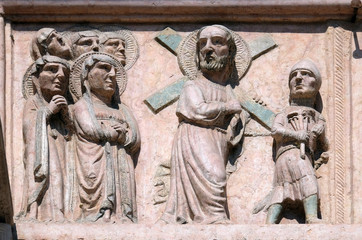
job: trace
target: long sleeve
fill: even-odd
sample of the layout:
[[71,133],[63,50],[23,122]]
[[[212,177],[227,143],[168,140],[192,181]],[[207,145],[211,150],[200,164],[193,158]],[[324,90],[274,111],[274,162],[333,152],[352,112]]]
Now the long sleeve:
[[200,88],[190,81],[186,83],[181,93],[177,109],[177,115],[182,121],[182,119],[202,125],[210,126],[211,125],[216,125],[224,121],[225,113],[225,103],[218,101],[206,101]]

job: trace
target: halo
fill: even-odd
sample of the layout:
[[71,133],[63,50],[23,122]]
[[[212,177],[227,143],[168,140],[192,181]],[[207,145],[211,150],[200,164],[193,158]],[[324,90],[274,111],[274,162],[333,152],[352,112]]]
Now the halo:
[[124,66],[125,70],[129,70],[134,64],[137,60],[139,56],[139,47],[136,39],[132,33],[132,32],[126,29],[121,28],[117,26],[113,26],[105,25],[107,26],[102,26],[98,28],[103,31],[99,34],[101,34],[105,32],[114,32],[119,34],[123,36],[125,40],[126,46],[125,52],[126,58],[126,65]]
[[84,61],[90,56],[95,55],[104,55],[108,56],[113,59],[116,63],[117,65],[115,66],[117,70],[116,75],[116,81],[118,86],[119,92],[119,96],[121,96],[125,89],[127,84],[127,80],[126,73],[123,66],[122,65],[115,57],[111,55],[106,53],[96,52],[89,52],[83,54],[77,58],[71,68],[70,74],[69,85],[69,89],[73,98],[75,102],[79,100],[82,96],[81,74]]
[[[197,34],[200,30],[200,29],[192,32],[184,38],[179,47],[177,56],[180,69],[181,69],[182,73],[191,79],[195,79],[198,71],[197,67],[195,63],[196,51],[197,38]],[[251,56],[250,51],[248,45],[241,36],[231,30],[228,30],[231,34],[235,42],[237,50],[235,58],[235,64],[237,72],[237,79],[239,80],[243,77],[250,65],[251,61]]]
[[27,99],[31,96],[35,94],[35,91],[32,79],[31,71],[33,67],[35,64],[35,62],[28,67],[23,77],[22,86],[22,93],[24,98]]

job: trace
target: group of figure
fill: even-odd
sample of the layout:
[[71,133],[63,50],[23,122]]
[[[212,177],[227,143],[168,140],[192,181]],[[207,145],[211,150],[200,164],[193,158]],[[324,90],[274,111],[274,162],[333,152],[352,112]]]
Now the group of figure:
[[[53,30],[47,29],[38,32],[33,44],[32,56],[37,59],[31,72],[34,94],[28,98],[24,110],[24,134],[25,152],[24,161],[26,172],[24,191],[24,204],[22,216],[43,220],[79,219],[96,221],[101,218],[107,221],[113,218],[135,222],[137,218],[135,192],[134,157],[140,147],[140,139],[136,121],[131,112],[119,99],[124,88],[122,84],[124,73],[123,67],[127,62],[127,56],[121,50],[116,54],[112,43],[108,48],[100,45],[114,42],[114,46],[126,47],[125,41],[112,34],[102,38],[95,32],[78,33],[73,37],[72,48],[67,47],[62,36]],[[196,78],[186,82],[180,96],[176,113],[180,122],[173,143],[171,161],[171,186],[166,208],[159,221],[165,223],[197,223],[201,224],[230,223],[227,205],[226,187],[227,181],[226,166],[230,153],[242,140],[248,115],[242,108],[231,87],[231,80],[235,66],[237,48],[231,31],[220,24],[201,28],[197,35],[195,61],[198,71]],[[276,116],[271,132],[276,144],[276,160],[274,186],[264,205],[268,212],[267,223],[277,223],[287,202],[303,202],[307,223],[318,222],[318,185],[314,169],[328,160],[325,122],[317,105],[321,80],[320,72],[310,60],[302,60],[293,67],[289,75],[290,106]],[[69,78],[72,92],[72,99],[69,93]],[[75,60],[70,70],[69,60]],[[100,49],[108,53],[99,53]]]
[[128,221],[135,222],[137,218],[135,197],[134,158],[140,146],[139,130],[131,111],[119,100],[126,84],[126,74],[123,67],[126,63],[124,36],[114,33],[105,33],[99,34],[95,31],[89,31],[73,33],[68,39],[52,29],[45,28],[38,31],[32,42],[31,54],[35,61],[24,78],[24,95],[28,97],[24,107],[23,133],[25,146],[24,161],[25,169],[23,207],[19,217],[44,221],[59,221],[70,219],[95,221],[102,218],[106,221],[113,219],[123,222]]

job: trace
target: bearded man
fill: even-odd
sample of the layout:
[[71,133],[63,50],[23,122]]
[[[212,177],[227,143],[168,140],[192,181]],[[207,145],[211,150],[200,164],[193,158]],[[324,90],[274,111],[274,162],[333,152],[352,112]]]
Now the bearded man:
[[160,220],[166,223],[196,223],[200,224],[223,223],[229,222],[229,215],[227,209],[226,186],[227,179],[226,166],[230,150],[235,144],[234,140],[238,138],[235,133],[235,126],[241,122],[240,114],[242,110],[239,102],[235,97],[230,86],[231,74],[235,63],[236,45],[231,33],[226,27],[218,25],[203,27],[197,34],[197,51],[196,62],[199,72],[195,80],[189,81],[185,84],[180,97],[176,113],[179,119],[179,126],[174,139],[171,160],[171,187],[166,209]]

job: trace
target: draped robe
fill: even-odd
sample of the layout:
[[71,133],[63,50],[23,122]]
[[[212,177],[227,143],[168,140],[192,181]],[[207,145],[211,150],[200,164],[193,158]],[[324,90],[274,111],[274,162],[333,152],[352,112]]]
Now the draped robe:
[[67,159],[69,159],[69,148],[71,144],[68,141],[70,137],[70,133],[60,115],[60,112],[49,116],[48,103],[41,97],[36,93],[26,101],[24,108],[23,134],[25,150],[24,153],[24,162],[25,172],[23,198],[23,208],[20,216],[26,217],[30,209],[30,205],[37,201],[38,205],[38,221],[60,221],[64,219],[65,207],[65,195],[67,191],[67,183],[66,179],[67,173]]
[[226,114],[226,102],[235,97],[227,91],[227,87],[210,81],[200,75],[196,80],[186,82],[181,93],[176,113],[179,119],[179,126],[173,142],[171,161],[171,180],[169,197],[167,202],[166,209],[161,219],[167,223],[192,223],[207,224],[228,221],[226,194],[225,190],[227,181],[226,168],[231,140],[237,138],[233,131],[236,128],[230,128],[232,122],[235,125],[241,122],[239,114]]
[[[76,143],[76,156],[75,165],[77,178],[78,202],[80,209],[76,210],[75,218],[81,220],[95,221],[104,215],[104,211],[108,209],[112,211],[112,217],[115,221],[130,222],[128,221],[137,222],[136,194],[133,155],[139,149],[140,143],[140,139],[137,124],[130,110],[123,104],[118,104],[118,109],[109,107],[104,104],[96,104],[85,94],[74,106],[74,118],[77,138]],[[121,143],[115,139],[112,139],[109,134],[111,126],[115,122],[124,123],[128,124],[125,142]]]

